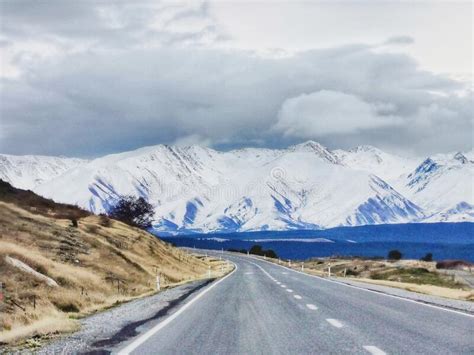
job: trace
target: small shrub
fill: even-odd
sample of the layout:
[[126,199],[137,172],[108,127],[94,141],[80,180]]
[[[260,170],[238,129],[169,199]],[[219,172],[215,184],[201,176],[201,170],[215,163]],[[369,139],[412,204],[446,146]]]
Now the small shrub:
[[101,214],[99,217],[99,224],[104,227],[111,227],[112,223],[111,219],[106,215],[105,214]]
[[78,222],[76,218],[72,218],[71,221],[71,226],[77,228],[78,226]]
[[422,256],[421,261],[429,262],[433,261],[433,255],[432,253],[428,253],[423,257]]
[[80,311],[78,307],[74,304],[69,302],[70,303],[54,303],[54,304],[57,308],[63,312],[70,313],[77,313]]
[[398,260],[402,259],[402,253],[398,250],[390,250],[388,254],[388,259],[391,260]]
[[352,269],[347,269],[346,272],[346,276],[358,276],[359,274],[360,273]]
[[87,227],[87,231],[90,233],[96,234],[98,232],[99,228],[98,226],[94,225],[88,225]]

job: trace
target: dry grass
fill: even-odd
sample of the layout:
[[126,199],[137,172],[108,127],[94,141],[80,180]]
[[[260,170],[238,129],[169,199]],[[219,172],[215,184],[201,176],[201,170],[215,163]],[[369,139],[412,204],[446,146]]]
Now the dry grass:
[[[157,272],[161,275],[162,287],[168,287],[188,281],[206,277],[210,264],[216,277],[221,264],[215,260],[195,257],[160,240],[148,233],[113,220],[105,222],[103,217],[89,216],[79,219],[77,228],[72,227],[69,219],[58,219],[56,214],[51,217],[41,214],[34,214],[10,203],[0,202],[0,281],[3,285],[4,302],[0,304],[2,315],[0,319],[0,342],[10,342],[37,334],[52,334],[56,332],[73,329],[76,325],[73,319],[155,291]],[[55,280],[60,287],[52,287],[5,262],[6,255],[22,261],[37,271]]]

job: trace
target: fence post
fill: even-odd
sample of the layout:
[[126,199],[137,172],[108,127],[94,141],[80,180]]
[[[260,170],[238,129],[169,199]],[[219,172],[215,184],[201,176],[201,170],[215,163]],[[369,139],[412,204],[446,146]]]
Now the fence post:
[[156,287],[157,291],[160,291],[161,289],[161,281],[160,283],[161,279],[160,281],[161,276],[159,272],[156,277]]
[[209,264],[208,269],[208,278],[211,278],[211,267]]
[[328,267],[328,277],[331,277],[331,265],[329,262]]
[[301,266],[301,271],[304,271],[304,261]]

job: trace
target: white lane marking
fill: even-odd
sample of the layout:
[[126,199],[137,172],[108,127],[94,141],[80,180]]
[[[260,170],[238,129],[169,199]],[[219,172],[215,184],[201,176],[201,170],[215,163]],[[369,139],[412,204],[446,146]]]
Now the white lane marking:
[[282,285],[284,284],[280,285],[282,288],[286,288],[286,285]]
[[386,353],[382,350],[375,346],[371,346],[367,345],[362,347],[370,353],[374,355],[386,355]]
[[311,310],[317,310],[318,308],[313,304],[306,304],[306,307],[310,309]]
[[368,289],[361,286],[350,285],[340,281],[327,279],[319,276],[313,275],[286,267],[286,266],[276,264],[266,260],[262,260],[255,257],[250,256],[246,258],[252,258],[256,260],[271,264],[272,265],[289,270],[293,272],[301,274],[308,277],[316,278],[323,281],[332,283],[347,287],[353,288],[359,290],[376,294],[380,296],[384,296],[393,298],[404,301],[409,302],[428,307],[440,310],[457,314],[469,317],[474,318],[474,314],[471,314],[431,304],[426,303],[424,302],[406,298],[399,296],[380,292]]
[[244,274],[249,275],[253,274],[253,272],[247,272]]
[[207,288],[202,291],[177,311],[135,340],[127,346],[118,352],[118,355],[128,355],[149,339],[151,337],[170,323],[175,319],[193,304],[197,301],[216,286],[236,272],[238,268],[237,264],[233,263],[234,265],[234,270],[230,273],[221,279],[217,281]]
[[293,291],[292,289],[287,289],[286,291],[290,293],[294,292]]
[[326,319],[326,321],[330,323],[332,325],[337,328],[342,328],[343,326],[343,324],[339,321],[336,319]]
[[299,300],[303,298],[299,295],[294,295],[294,298]]
[[282,272],[282,274],[286,274],[285,275],[289,273],[287,272]]

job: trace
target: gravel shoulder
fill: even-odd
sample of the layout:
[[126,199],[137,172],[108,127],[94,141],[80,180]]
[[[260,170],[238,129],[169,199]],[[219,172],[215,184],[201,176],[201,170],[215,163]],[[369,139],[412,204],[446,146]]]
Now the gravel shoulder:
[[167,290],[154,295],[132,301],[80,320],[81,326],[79,331],[51,343],[40,349],[35,351],[36,354],[71,354],[84,353],[107,354],[120,343],[152,327],[159,322],[161,318],[174,312],[181,302],[185,302],[186,299],[213,280],[202,280],[193,282]]

